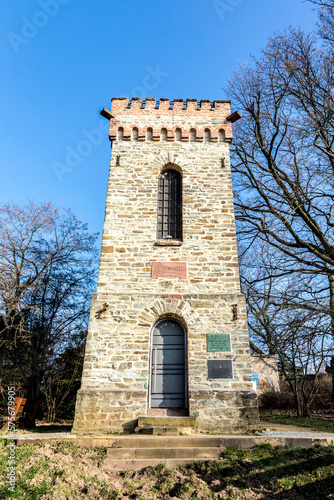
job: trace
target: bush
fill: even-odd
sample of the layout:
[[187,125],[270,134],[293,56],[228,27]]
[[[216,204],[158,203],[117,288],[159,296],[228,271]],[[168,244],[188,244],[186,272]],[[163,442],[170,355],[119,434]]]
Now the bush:
[[[281,378],[280,383],[281,392],[270,390],[258,395],[258,399],[260,411],[266,412],[275,411],[296,411],[296,403],[294,395],[288,383],[285,379]],[[332,375],[325,373],[318,374],[318,389],[309,409],[313,412],[321,411],[325,412],[334,410],[334,407],[331,395],[332,395]],[[313,375],[309,375],[309,379],[306,383],[312,384],[313,380]]]

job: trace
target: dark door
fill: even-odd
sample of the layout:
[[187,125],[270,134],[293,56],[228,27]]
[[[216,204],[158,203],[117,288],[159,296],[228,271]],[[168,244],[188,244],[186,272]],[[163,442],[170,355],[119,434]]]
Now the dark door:
[[186,356],[185,341],[185,330],[181,324],[172,320],[163,320],[156,324],[153,330],[151,361],[151,397],[150,404],[151,408],[186,408],[187,404],[186,391],[186,377],[185,360]]

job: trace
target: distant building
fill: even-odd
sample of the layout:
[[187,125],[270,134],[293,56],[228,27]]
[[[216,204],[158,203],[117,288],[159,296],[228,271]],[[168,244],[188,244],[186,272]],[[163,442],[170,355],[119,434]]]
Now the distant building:
[[251,358],[252,373],[252,377],[254,389],[260,394],[267,391],[273,391],[280,392],[279,375],[277,361],[276,356],[270,356],[252,355]]

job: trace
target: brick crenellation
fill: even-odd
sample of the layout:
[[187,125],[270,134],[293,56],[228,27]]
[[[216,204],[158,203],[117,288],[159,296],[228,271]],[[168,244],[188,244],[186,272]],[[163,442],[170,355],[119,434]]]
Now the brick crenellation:
[[217,100],[213,101],[192,99],[173,99],[175,100],[148,98],[144,99],[138,98],[112,98],[111,111],[103,110],[102,114],[106,113],[110,119],[110,128],[109,135],[111,140],[160,141],[203,142],[232,142],[232,125],[229,119],[231,110],[231,100]]
[[208,100],[186,99],[177,99],[171,100],[167,98],[160,98],[160,100],[156,100],[156,98],[149,98],[143,99],[134,97],[131,99],[119,97],[112,99],[112,107],[111,112],[130,111],[138,116],[138,112],[150,112],[153,110],[166,110],[184,114],[188,112],[192,113],[195,111],[202,114],[206,114],[208,111],[213,112],[216,114],[225,115],[231,104],[231,100],[216,100],[212,101]]

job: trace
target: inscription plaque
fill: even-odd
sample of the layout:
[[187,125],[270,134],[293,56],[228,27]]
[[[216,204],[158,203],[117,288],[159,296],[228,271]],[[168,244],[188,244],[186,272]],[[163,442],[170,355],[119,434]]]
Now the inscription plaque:
[[187,279],[187,262],[152,262],[151,273],[151,278],[168,277],[178,277],[181,279]]
[[231,351],[231,347],[230,334],[207,334],[207,352],[222,352]]
[[208,379],[233,379],[232,362],[232,360],[207,360],[208,374]]

